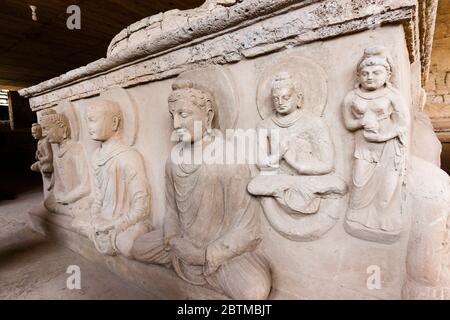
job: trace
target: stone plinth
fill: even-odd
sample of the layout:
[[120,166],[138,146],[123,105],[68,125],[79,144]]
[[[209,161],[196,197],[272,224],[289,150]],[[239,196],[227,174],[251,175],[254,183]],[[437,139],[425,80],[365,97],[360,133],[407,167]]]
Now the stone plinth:
[[[427,68],[419,53],[424,31],[419,28],[419,12],[424,7],[411,0],[303,1],[243,0],[225,4],[208,1],[200,8],[187,11],[173,11],[143,19],[119,33],[112,41],[105,58],[22,91],[37,113],[45,138],[53,145],[54,173],[44,175],[45,206],[54,213],[31,214],[34,228],[56,235],[57,240],[165,298],[215,298],[260,299],[382,299],[448,298],[447,225],[450,188],[448,178],[436,165],[439,146],[430,124],[422,119],[421,78]],[[245,140],[262,133],[265,159],[253,161],[245,148],[241,163],[176,163],[174,154],[199,150],[204,158],[208,151],[197,146],[233,143],[226,130],[235,130]],[[193,120],[201,122],[201,135],[197,137]],[[426,170],[430,184],[419,181]],[[176,272],[153,265],[169,266]]]
[[129,260],[120,256],[115,257],[103,255],[97,252],[90,241],[75,231],[71,225],[71,219],[67,217],[55,215],[39,205],[29,212],[29,224],[32,229],[58,242],[102,267],[118,275],[124,279],[133,283],[161,299],[178,299],[182,300],[203,299],[213,299],[220,300],[228,298],[212,290],[205,288],[191,285],[183,281],[176,276],[173,271],[164,267],[153,265],[145,265],[139,262]]

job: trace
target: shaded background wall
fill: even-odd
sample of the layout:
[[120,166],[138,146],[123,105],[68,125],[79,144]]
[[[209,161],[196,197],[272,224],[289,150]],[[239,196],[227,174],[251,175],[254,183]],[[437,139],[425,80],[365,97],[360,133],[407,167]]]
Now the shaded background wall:
[[40,175],[32,172],[29,169],[35,158],[36,142],[31,135],[31,126],[36,120],[36,116],[29,107],[28,99],[23,98],[15,91],[7,91],[7,106],[0,106],[1,110],[0,131],[0,198],[11,198],[15,194],[40,185]]
[[425,90],[427,91],[427,104],[424,110],[429,114],[436,132],[442,144],[441,167],[448,173],[450,173],[450,0],[439,0],[437,14],[435,31],[433,45],[431,66],[430,71],[429,78],[426,84]]
[[[0,89],[9,90],[9,106],[0,106],[0,200],[31,188],[39,188],[41,184],[41,174],[30,171],[30,166],[35,160],[36,141],[30,136],[31,124],[37,119],[31,111],[27,100],[20,97],[16,91],[52,78],[106,56],[108,46],[113,37],[129,25],[146,17],[173,9],[183,9],[195,8],[202,4],[204,0],[155,0],[149,1],[135,0],[0,0]],[[81,10],[81,30],[69,30],[66,25],[67,20],[70,15],[66,12],[69,5],[78,5]],[[36,6],[36,20],[32,20],[32,12],[30,5]]]

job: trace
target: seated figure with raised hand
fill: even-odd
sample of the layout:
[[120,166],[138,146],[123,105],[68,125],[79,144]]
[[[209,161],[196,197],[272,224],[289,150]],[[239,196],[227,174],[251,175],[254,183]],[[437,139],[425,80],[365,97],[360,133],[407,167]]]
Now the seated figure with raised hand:
[[121,138],[121,133],[123,129],[123,119],[120,107],[116,102],[103,99],[99,99],[90,104],[87,111],[87,120],[89,133],[92,139],[101,142],[101,147],[97,149],[93,157],[94,177],[94,200],[91,213],[92,219],[89,236],[94,243],[98,251],[104,254],[114,255],[119,253],[132,258],[131,251],[134,239],[148,231],[150,220],[150,195],[143,158],[135,149],[124,144]]
[[[248,165],[192,163],[184,163],[185,156],[179,164],[169,159],[166,164],[166,210],[163,230],[153,231],[138,238],[134,245],[133,252],[135,259],[148,263],[154,263],[172,266],[181,278],[194,285],[206,285],[235,299],[264,299],[268,297],[271,287],[271,276],[268,264],[256,250],[260,241],[260,207],[257,201],[246,192],[246,186],[251,176]],[[173,91],[169,98],[169,110],[172,117],[175,131],[180,137],[181,143],[188,146],[187,150],[194,150],[201,143],[204,147],[222,137],[212,135],[212,122],[215,115],[215,100],[212,94],[204,89],[196,88],[191,80],[177,80],[173,86]],[[193,126],[201,122],[201,132],[197,135]]]
[[[289,214],[300,215],[313,215],[319,212],[322,198],[339,197],[346,193],[346,185],[344,181],[333,174],[335,152],[329,129],[324,120],[302,106],[303,97],[290,74],[286,72],[276,74],[273,81],[271,92],[274,111],[272,115],[261,122],[258,126],[259,151],[258,166],[262,172],[248,184],[248,190],[251,194],[263,197],[263,206],[270,222],[273,218],[282,219],[279,215]],[[311,230],[295,230],[287,232],[282,225],[274,226],[281,233],[294,240],[301,240],[314,238],[316,233],[324,232],[336,219],[332,219],[323,226],[310,223]],[[286,220],[290,229],[294,224],[294,220]],[[281,208],[278,213],[274,212],[274,208]],[[277,201],[277,206],[272,203],[273,199]]]

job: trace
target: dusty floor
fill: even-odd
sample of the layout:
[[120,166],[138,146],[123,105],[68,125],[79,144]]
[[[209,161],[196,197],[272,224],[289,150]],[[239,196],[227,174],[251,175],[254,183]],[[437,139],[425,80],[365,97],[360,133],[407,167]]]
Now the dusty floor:
[[[0,299],[153,299],[154,297],[127,283],[108,271],[97,266],[70,250],[47,240],[42,236],[31,230],[27,225],[27,210],[32,206],[40,202],[42,197],[39,185],[23,189],[18,193],[14,193],[15,200],[0,200]],[[66,272],[69,265],[76,265],[80,267],[81,275],[81,290],[69,290],[66,285],[69,276]]]

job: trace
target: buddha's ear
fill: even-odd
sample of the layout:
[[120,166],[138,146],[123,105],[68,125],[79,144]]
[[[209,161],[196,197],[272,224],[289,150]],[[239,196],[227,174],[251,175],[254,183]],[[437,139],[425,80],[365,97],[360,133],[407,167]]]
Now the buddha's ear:
[[112,121],[113,131],[117,131],[119,130],[120,122],[121,121],[120,116],[116,115],[114,115]]
[[65,125],[64,127],[64,131],[63,135],[64,139],[70,139],[71,137],[71,133],[70,126]]
[[208,128],[212,128],[212,125],[214,117],[214,113],[212,109],[211,108],[208,110],[207,117],[207,126]]
[[297,93],[298,101],[298,108],[301,108],[303,106],[304,100],[304,95],[300,92]]
[[63,135],[63,139],[67,139],[68,137],[67,130],[64,130]]
[[205,109],[203,110],[207,110],[207,115],[206,113],[207,118],[206,123],[207,121],[207,128],[212,128],[212,125],[214,117],[214,111],[212,102],[209,99],[206,103]]

